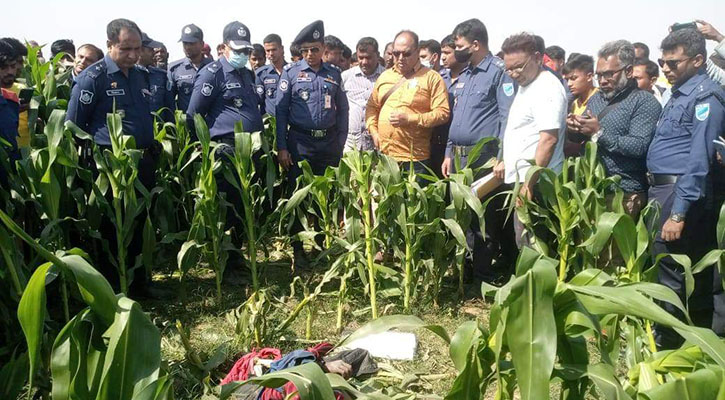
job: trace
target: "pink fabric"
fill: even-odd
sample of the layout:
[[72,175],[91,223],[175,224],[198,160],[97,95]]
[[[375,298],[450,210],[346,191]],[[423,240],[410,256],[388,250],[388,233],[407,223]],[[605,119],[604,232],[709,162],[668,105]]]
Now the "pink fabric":
[[252,371],[253,371],[255,359],[268,359],[277,360],[281,358],[281,353],[279,349],[273,348],[264,348],[259,351],[254,350],[251,352],[246,354],[237,361],[221,383],[223,385],[233,381],[245,381],[249,378]]

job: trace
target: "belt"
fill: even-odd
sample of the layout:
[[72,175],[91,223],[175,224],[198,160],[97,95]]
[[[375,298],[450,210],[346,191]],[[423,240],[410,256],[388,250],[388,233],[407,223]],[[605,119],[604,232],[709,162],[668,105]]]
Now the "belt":
[[646,178],[647,176],[647,181],[650,186],[655,186],[673,184],[677,182],[679,175],[661,174],[654,174],[647,171]]
[[467,157],[470,152],[475,145],[467,146],[461,146],[453,145],[452,148],[454,155],[458,155],[462,157]]
[[304,134],[310,136],[314,138],[322,138],[326,137],[328,133],[332,133],[336,131],[334,126],[330,128],[326,129],[315,129],[311,130],[309,129],[305,129],[297,125],[290,124],[290,128],[296,132]]

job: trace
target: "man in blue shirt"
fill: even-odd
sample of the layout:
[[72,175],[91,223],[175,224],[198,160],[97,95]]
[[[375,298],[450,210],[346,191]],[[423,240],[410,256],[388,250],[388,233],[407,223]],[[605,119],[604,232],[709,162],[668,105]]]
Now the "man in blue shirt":
[[[300,32],[293,42],[299,45],[303,60],[285,66],[277,90],[276,118],[278,159],[282,167],[290,171],[289,176],[290,185],[294,187],[297,178],[301,172],[297,162],[303,160],[308,160],[314,174],[322,175],[328,166],[334,167],[339,164],[348,132],[348,119],[349,107],[347,98],[341,86],[342,80],[339,68],[331,64],[322,61],[324,26],[322,21],[315,21]],[[303,268],[306,264],[301,242],[294,242],[293,246],[295,251],[295,268]],[[299,230],[301,225],[294,229]]]
[[153,136],[152,117],[150,110],[151,93],[149,89],[149,74],[146,69],[136,64],[141,52],[141,33],[136,24],[125,19],[117,19],[108,24],[114,30],[113,35],[109,34],[109,52],[103,59],[84,70],[78,77],[68,104],[67,119],[72,121],[82,129],[92,135],[96,144],[103,146],[111,146],[108,129],[106,125],[106,115],[114,110],[122,116],[124,133],[134,137],[137,148],[144,149],[151,147],[154,140]]
[[257,94],[263,102],[263,112],[270,115],[275,115],[275,107],[277,88],[278,83],[284,67],[287,63],[284,59],[284,48],[280,36],[274,33],[266,36],[263,41],[266,57],[270,63],[256,70],[256,88]]
[[[142,50],[142,32],[134,22],[124,19],[117,19],[110,22],[107,28],[108,52],[102,60],[86,68],[78,77],[71,94],[66,118],[91,135],[95,143],[103,151],[111,147],[111,143],[106,122],[107,114],[115,112],[121,115],[124,134],[134,136],[137,148],[144,150],[142,158],[138,161],[138,180],[150,191],[155,185],[155,165],[158,154],[158,145],[153,136],[153,119],[150,108],[151,94],[149,87],[149,73],[145,68],[136,64]],[[142,249],[143,228],[146,215],[142,213],[138,218],[131,242],[128,247],[127,265],[131,265]],[[131,284],[131,290],[134,296],[155,296],[148,284],[146,274],[137,272]],[[104,217],[99,228],[102,236],[113,243],[115,239],[115,229],[108,219]],[[102,271],[112,282],[116,277],[115,271],[111,269]]]
[[171,85],[172,95],[176,102],[176,109],[186,112],[190,100],[196,74],[201,69],[212,61],[205,57],[202,50],[204,46],[203,33],[199,27],[193,24],[190,24],[183,27],[181,37],[179,41],[183,43],[183,47],[186,58],[174,62],[169,65],[168,74]]
[[[672,85],[672,95],[662,112],[647,155],[647,162],[649,185],[649,197],[658,203],[662,208],[652,257],[662,254],[686,254],[695,262],[709,250],[716,247],[714,224],[716,220],[711,197],[710,167],[716,157],[713,142],[722,133],[725,122],[725,91],[707,76],[705,69],[706,50],[704,37],[694,29],[684,29],[671,32],[661,43],[663,55],[659,62],[664,74]],[[713,325],[713,283],[718,285],[716,292],[722,292],[721,279],[713,279],[713,270],[707,270],[695,276],[695,291],[689,301],[690,316],[696,325],[709,327]],[[669,256],[660,261],[658,273],[659,282],[671,288],[685,301],[685,278],[681,267]],[[676,348],[683,340],[671,330],[661,326],[656,326],[656,336],[659,346],[666,348]],[[675,315],[682,316],[676,308],[668,303],[662,303],[663,307]]]
[[171,91],[171,83],[167,78],[167,72],[164,70],[155,66],[154,59],[155,49],[164,46],[159,42],[152,40],[146,33],[142,33],[142,48],[138,63],[142,67],[146,68],[149,74],[149,90],[151,94],[149,103],[151,112],[156,113],[159,117],[161,122],[172,122],[174,117],[173,114],[173,99]]
[[[504,71],[503,61],[491,54],[488,48],[488,34],[484,25],[479,19],[471,19],[458,24],[453,33],[456,48],[454,54],[456,61],[466,65],[453,88],[453,107],[445,158],[440,170],[445,177],[454,170],[454,157],[460,157],[462,167],[466,164],[469,150],[483,138],[502,139],[508,113],[516,91],[516,84]],[[492,270],[493,259],[497,259],[497,268],[499,273],[505,275],[516,259],[517,249],[514,243],[513,225],[506,218],[505,211],[497,211],[503,208],[503,196],[497,196],[487,208],[485,239],[475,218],[467,235],[469,243],[473,249],[473,276],[476,281],[485,280],[490,281],[496,277]],[[498,141],[494,140],[485,146],[474,166],[481,166],[498,154]]]
[[194,86],[187,111],[188,126],[193,126],[193,118],[196,113],[202,115],[206,121],[212,138],[219,142],[227,142],[233,146],[234,142],[234,126],[237,121],[241,121],[246,132],[257,132],[263,129],[262,119],[259,107],[260,101],[255,92],[255,78],[253,72],[245,67],[248,61],[252,46],[250,42],[250,33],[248,28],[240,22],[236,21],[228,24],[224,29],[223,36],[225,47],[225,55],[200,70],[194,82]]

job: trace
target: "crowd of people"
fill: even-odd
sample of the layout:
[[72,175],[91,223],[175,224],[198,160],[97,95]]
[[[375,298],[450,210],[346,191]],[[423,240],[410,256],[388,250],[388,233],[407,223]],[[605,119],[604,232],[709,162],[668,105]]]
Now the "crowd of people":
[[[714,142],[725,133],[725,39],[706,21],[672,25],[663,35],[660,57],[653,61],[645,43],[616,40],[602,44],[597,54],[566,53],[560,46],[546,46],[542,36],[519,32],[506,38],[497,54],[489,48],[487,27],[477,18],[461,22],[443,40],[420,40],[417,33],[404,29],[382,48],[372,36],[359,39],[353,51],[335,36],[326,35],[322,20],[302,28],[289,49],[289,63],[280,36],[271,32],[255,45],[248,27],[237,20],[225,26],[215,59],[201,29],[193,23],[182,28],[180,38],[186,58],[169,63],[167,47],[149,37],[132,21],[117,18],[107,25],[107,52],[87,43],[76,49],[71,41],[59,40],[50,45],[51,57],[61,54],[60,65],[71,70],[73,84],[66,117],[92,136],[97,146],[111,146],[105,115],[115,109],[123,118],[124,133],[134,136],[139,149],[153,148],[153,119],[172,120],[175,109],[185,113],[191,130],[195,114],[204,117],[213,140],[233,148],[235,123],[241,121],[246,131],[262,130],[264,113],[276,116],[277,160],[293,179],[301,173],[298,163],[306,159],[316,175],[339,163],[344,152],[376,150],[399,161],[402,167],[447,177],[460,165],[480,167],[493,161],[493,167],[480,169],[480,174],[491,174],[503,183],[489,195],[495,198],[486,211],[485,230],[475,221],[468,235],[473,252],[469,265],[473,281],[489,281],[510,273],[520,247],[528,244],[529,237],[518,217],[507,219],[498,194],[522,182],[520,196],[537,199],[536,175],[526,177],[533,164],[560,172],[564,158],[581,154],[587,141],[597,142],[599,159],[609,175],[620,175],[624,210],[635,219],[650,200],[661,206],[653,257],[668,253],[686,254],[694,261],[716,246],[715,223],[724,195],[718,181],[724,150]],[[28,144],[27,104],[16,81],[28,48],[14,38],[0,39],[0,132],[13,151]],[[720,278],[714,268],[712,275],[700,274],[689,306],[693,321],[725,335],[725,299]],[[684,298],[686,291],[683,269],[669,256],[660,261],[658,280]],[[153,184],[154,151],[147,151],[139,167],[143,184]],[[304,265],[306,257],[301,242],[294,243],[295,265]],[[662,330],[657,334],[662,346],[674,346],[678,338]],[[475,160],[467,161],[476,143],[491,137]],[[707,55],[706,40],[716,41],[715,55]]]

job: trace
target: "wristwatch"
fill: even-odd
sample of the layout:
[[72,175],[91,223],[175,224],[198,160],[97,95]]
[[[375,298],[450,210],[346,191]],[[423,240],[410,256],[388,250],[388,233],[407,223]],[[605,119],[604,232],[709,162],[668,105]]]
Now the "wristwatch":
[[674,213],[670,215],[670,220],[671,220],[678,223],[680,222],[684,222],[685,218],[685,215],[680,213]]

